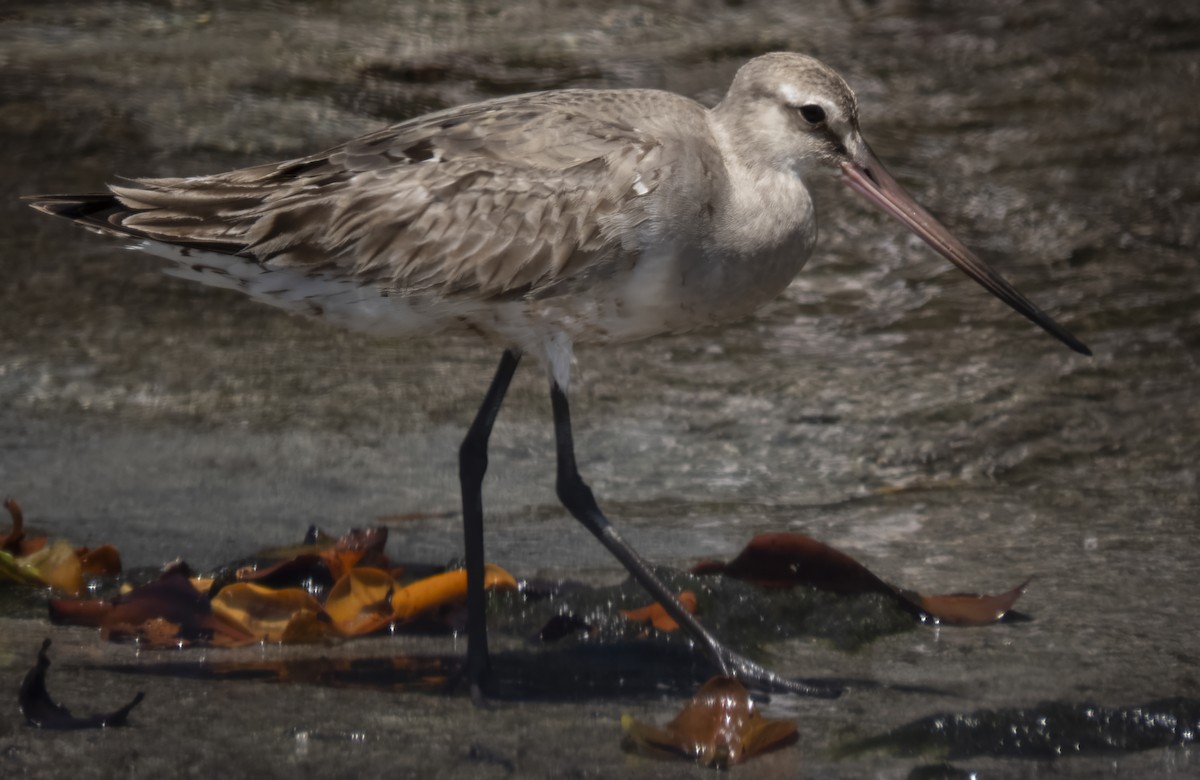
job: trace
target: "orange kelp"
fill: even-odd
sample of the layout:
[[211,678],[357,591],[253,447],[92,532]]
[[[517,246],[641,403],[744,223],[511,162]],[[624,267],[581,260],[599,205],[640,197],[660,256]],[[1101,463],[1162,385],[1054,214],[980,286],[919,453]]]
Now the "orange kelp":
[[[107,639],[133,638],[153,647],[199,644],[234,646],[265,641],[295,643],[364,635],[407,625],[436,623],[444,614],[465,602],[466,582],[465,571],[444,572],[401,585],[396,578],[404,569],[392,566],[383,553],[387,529],[353,530],[333,544],[307,544],[293,550],[290,558],[263,566],[245,565],[216,578],[196,578],[185,565],[170,566],[157,580],[132,589],[110,600],[55,599],[50,602],[51,617],[57,621],[99,627]],[[506,571],[488,564],[484,587],[495,590],[516,589],[517,583]]]
[[[621,615],[634,622],[647,624],[660,631],[672,632],[678,630],[679,625],[666,611],[660,603],[656,602],[648,606],[637,609],[620,611]],[[679,594],[679,601],[689,613],[695,614],[697,607],[697,597],[692,591],[684,591]]]

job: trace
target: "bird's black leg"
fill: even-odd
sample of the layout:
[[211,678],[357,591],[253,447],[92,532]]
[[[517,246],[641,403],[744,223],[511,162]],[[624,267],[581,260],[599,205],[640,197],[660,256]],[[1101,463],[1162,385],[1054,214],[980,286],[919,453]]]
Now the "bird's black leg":
[[621,562],[630,573],[700,645],[712,659],[722,674],[736,677],[753,686],[769,690],[787,691],[830,698],[841,693],[835,686],[814,686],[801,681],[784,678],[726,648],[679,602],[677,598],[653,572],[648,564],[618,533],[599,509],[591,490],[579,475],[575,459],[569,404],[566,394],[557,384],[552,382],[551,395],[554,417],[557,453],[557,493],[564,506]]
[[479,410],[460,447],[459,470],[462,499],[465,555],[467,578],[467,624],[468,644],[466,674],[472,699],[478,704],[482,702],[482,685],[488,672],[488,655],[485,593],[484,588],[484,558],[482,484],[488,463],[487,453],[489,438],[496,418],[521,357],[521,353],[510,349],[505,351]]

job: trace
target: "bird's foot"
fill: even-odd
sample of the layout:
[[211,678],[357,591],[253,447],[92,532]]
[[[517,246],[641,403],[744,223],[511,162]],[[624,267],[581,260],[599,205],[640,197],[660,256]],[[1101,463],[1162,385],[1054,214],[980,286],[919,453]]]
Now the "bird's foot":
[[490,709],[491,677],[491,671],[490,664],[485,661],[482,665],[476,665],[467,661],[449,674],[446,680],[444,691],[448,694],[460,693],[465,687],[473,705],[479,709]]

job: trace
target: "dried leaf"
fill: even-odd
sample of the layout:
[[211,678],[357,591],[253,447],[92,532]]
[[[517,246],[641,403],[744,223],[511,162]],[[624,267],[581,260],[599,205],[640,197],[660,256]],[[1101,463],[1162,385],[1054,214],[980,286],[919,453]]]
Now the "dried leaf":
[[22,555],[29,556],[45,548],[50,540],[45,536],[41,536],[31,537],[26,535],[21,544]]
[[138,625],[154,618],[163,618],[178,624],[185,630],[202,631],[205,620],[211,613],[208,599],[194,589],[184,572],[168,572],[152,582],[140,586],[114,599],[106,622]]
[[[669,615],[661,604],[656,602],[648,606],[632,610],[623,610],[619,613],[631,621],[642,623],[649,623],[652,627],[661,631],[671,632],[679,629],[678,623]],[[697,606],[697,599],[693,591],[684,591],[679,594],[679,601],[691,614],[695,614]]]
[[701,575],[720,573],[765,587],[783,588],[805,585],[842,594],[856,594],[874,592],[893,594],[892,588],[851,557],[823,543],[802,534],[781,532],[761,534],[753,538],[738,556],[726,565],[715,561],[704,561],[693,567],[693,573]]
[[120,572],[119,556],[113,547],[105,545],[92,551],[82,547],[76,554],[63,540],[50,544],[45,536],[30,537],[25,531],[23,513],[18,503],[13,498],[7,498],[3,505],[11,516],[12,530],[7,534],[0,534],[0,579],[35,585],[47,585],[70,594],[77,594],[82,590],[84,574],[107,574]]
[[25,676],[19,692],[19,704],[21,712],[31,726],[44,729],[69,730],[112,727],[125,725],[130,712],[144,697],[144,692],[138,692],[132,701],[114,712],[83,717],[74,717],[68,709],[51,698],[45,686],[45,679],[49,664],[47,652],[52,640],[45,639],[39,651],[36,664]]
[[726,768],[768,751],[792,744],[798,737],[795,724],[789,721],[764,719],[755,709],[745,688],[734,678],[715,677],[706,682],[675,719],[664,727],[651,726],[638,722],[628,715],[622,716],[622,726],[626,733],[626,748],[654,755],[666,755],[690,758],[705,766]]
[[238,627],[252,636],[269,641],[281,641],[290,623],[295,616],[304,611],[316,613],[321,611],[322,606],[310,593],[300,588],[271,589],[255,583],[240,582],[227,585],[211,601],[212,612],[225,622]]
[[352,529],[341,537],[335,542],[334,547],[346,550],[354,549],[367,551],[372,554],[382,554],[388,538],[388,528],[381,526],[363,529]]
[[78,557],[70,544],[62,540],[58,540],[47,547],[18,560],[19,565],[32,573],[43,583],[58,590],[74,595],[79,594],[83,588],[83,570]]
[[[379,526],[371,529],[353,529],[338,539],[331,545],[326,542],[317,552],[331,574],[332,582],[339,580],[355,567],[388,569],[390,566],[384,553],[389,531],[385,527]],[[311,528],[307,537],[318,540],[326,537],[317,529]]]
[[[56,621],[100,627],[105,639],[134,638],[150,646],[179,646],[199,641],[219,646],[238,646],[261,641],[310,642],[332,637],[371,634],[398,620],[422,619],[439,610],[465,602],[465,573],[440,574],[399,589],[383,551],[388,532],[383,528],[353,531],[333,543],[312,529],[303,547],[293,549],[291,558],[266,567],[225,568],[217,578],[196,578],[185,563],[170,564],[157,581],[135,588],[123,582],[119,596],[111,601],[55,599],[50,602],[51,617]],[[72,556],[79,570],[85,561],[93,571],[108,571],[120,566],[116,550],[106,546]],[[0,551],[0,578],[39,583],[39,571]],[[516,588],[515,580],[500,568],[486,566],[485,588]],[[67,558],[56,547],[34,560],[45,564]],[[324,606],[313,592],[330,593]],[[330,570],[345,570],[335,583]],[[362,565],[370,560],[380,564],[376,567]],[[57,581],[66,582],[60,572]]]
[[357,565],[387,569],[388,565],[384,552],[388,536],[388,528],[381,526],[367,529],[353,529],[337,540],[333,549],[340,552],[348,552],[352,551],[360,553]]
[[787,587],[805,585],[841,594],[879,593],[893,597],[903,606],[918,617],[934,619],[946,625],[963,626],[978,626],[990,624],[1002,618],[1024,592],[1028,581],[1008,592],[993,596],[969,594],[924,595],[903,591],[883,581],[850,556],[802,534],[790,533],[770,533],[756,536],[729,565],[716,561],[703,561],[692,568],[693,574],[704,575],[720,573],[766,587]]
[[306,590],[318,599],[324,598],[336,581],[321,553],[301,553],[292,558],[262,568],[252,567],[245,567],[236,571],[236,580],[246,581],[273,588],[297,587]]
[[316,613],[306,610],[301,610],[287,624],[280,641],[285,644],[316,643],[339,635],[339,631],[324,611]]
[[[99,623],[105,639],[135,638],[156,646],[176,646],[200,640],[211,641],[217,644],[234,645],[256,641],[256,637],[233,624],[216,618],[213,614],[208,598],[196,590],[188,578],[189,569],[178,567],[167,571],[154,581],[115,598]],[[164,625],[159,620],[178,626],[177,636],[169,637],[164,634]]]
[[94,599],[50,599],[49,604],[49,611],[51,622],[90,627],[100,627],[108,615],[114,608],[114,604],[110,601]]
[[358,564],[380,568],[388,568],[384,551],[387,539],[387,529],[382,527],[367,529],[353,529],[342,537],[335,539],[315,526],[310,526],[302,544],[264,550],[256,556],[261,559],[285,561],[306,555],[317,555],[327,563],[331,575],[330,584],[344,575],[346,571]]
[[909,600],[923,613],[943,624],[958,626],[979,626],[991,624],[1003,618],[1027,588],[1029,580],[1013,589],[1002,594],[992,595],[964,594],[960,593],[941,595],[917,595]]
[[368,634],[380,630],[393,620],[392,597],[397,585],[388,572],[372,568],[358,568],[350,571],[332,587],[324,609],[340,632],[348,636]]
[[[466,570],[454,570],[416,581],[396,591],[392,598],[393,614],[396,619],[404,621],[414,620],[440,608],[463,603],[466,598]],[[507,572],[495,565],[485,564],[485,590],[514,590],[518,587],[515,579]]]
[[5,552],[15,556],[25,555],[21,548],[21,544],[25,536],[23,522],[23,512],[15,499],[9,497],[4,500],[3,506],[10,514],[12,529],[7,535],[0,535],[0,552]]
[[365,550],[343,550],[331,548],[320,552],[319,556],[334,582],[340,580],[356,566],[365,554]]
[[[217,647],[233,648],[262,643],[262,638],[248,631],[240,625],[226,619],[220,615],[212,612],[207,621],[209,632],[207,639],[202,640],[208,644]],[[285,637],[288,632],[285,628]]]
[[118,550],[110,544],[105,544],[93,549],[85,547],[76,550],[76,555],[79,559],[83,574],[93,576],[108,576],[120,574],[122,570],[121,560]]
[[141,624],[137,630],[139,640],[152,647],[179,647],[189,643],[180,638],[180,625],[162,618],[153,618]]
[[25,532],[23,512],[17,501],[10,497],[5,499],[3,506],[10,515],[13,530],[8,534],[0,534],[0,553],[8,553],[15,557],[21,557],[30,555],[44,548],[49,541],[44,535],[30,536]]

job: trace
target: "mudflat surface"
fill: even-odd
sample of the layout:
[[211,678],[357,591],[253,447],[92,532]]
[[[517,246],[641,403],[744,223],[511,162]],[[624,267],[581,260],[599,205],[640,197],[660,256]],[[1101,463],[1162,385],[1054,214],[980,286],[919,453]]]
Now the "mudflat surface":
[[[573,405],[581,467],[610,515],[649,559],[674,568],[733,555],[757,532],[799,530],[853,554],[886,579],[924,592],[999,591],[1035,577],[1019,608],[1033,620],[969,630],[917,627],[848,652],[816,638],[765,642],[751,651],[785,674],[865,680],[836,702],[775,696],[767,714],[797,720],[800,743],[735,771],[754,777],[900,777],[941,757],[878,751],[842,757],[838,747],[934,713],[1036,708],[1043,700],[1121,708],[1169,697],[1200,698],[1194,587],[1200,568],[1200,367],[1200,276],[1196,275],[1200,196],[1200,18],[1186,4],[829,2],[643,3],[635,7],[532,3],[14,2],[0,13],[0,492],[19,498],[35,527],[81,544],[115,543],[131,568],[183,557],[202,569],[298,539],[313,522],[335,532],[388,519],[396,558],[446,563],[460,555],[455,452],[499,355],[469,338],[395,343],[347,334],[161,276],[156,261],[35,214],[15,199],[22,193],[95,190],[116,177],[193,174],[304,154],[417,113],[501,94],[556,87],[661,87],[714,104],[744,59],[777,48],[813,53],[841,71],[859,94],[864,134],[898,179],[1025,292],[1092,346],[1095,358],[1075,356],[1033,328],[834,181],[814,181],[822,234],[811,263],[782,297],[742,324],[623,347],[580,350]],[[617,646],[570,654],[530,646],[520,634],[496,632],[508,679],[551,679],[537,695],[505,697],[485,712],[403,675],[380,674],[353,686],[298,672],[290,682],[212,674],[214,664],[352,657],[445,659],[464,649],[453,637],[388,637],[331,648],[156,652],[102,643],[94,631],[50,627],[39,599],[0,591],[0,766],[11,776],[363,776],[703,776],[694,766],[632,759],[620,750],[620,714],[665,722],[692,690],[671,650],[648,660]],[[488,557],[519,576],[619,583],[623,572],[554,501],[549,407],[543,376],[524,366],[496,428],[487,485]],[[1193,776],[1199,770],[1193,746],[1036,758],[983,755],[952,760],[989,777]],[[50,689],[77,711],[116,707],[139,689],[148,694],[126,730],[50,734],[25,727],[14,694],[43,637],[53,637]]]

